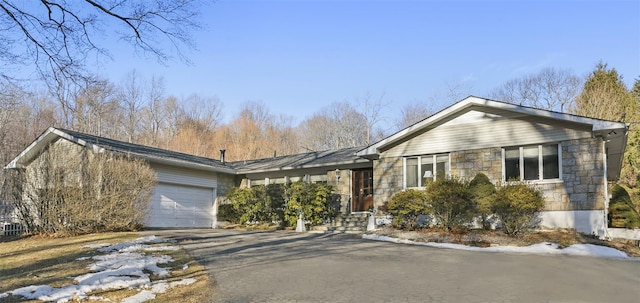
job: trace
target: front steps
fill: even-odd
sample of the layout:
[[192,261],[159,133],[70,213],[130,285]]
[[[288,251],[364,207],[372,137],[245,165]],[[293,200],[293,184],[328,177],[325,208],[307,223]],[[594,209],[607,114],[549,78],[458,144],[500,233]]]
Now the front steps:
[[354,213],[356,214],[342,215],[336,217],[335,221],[327,224],[316,226],[311,227],[309,232],[316,233],[333,233],[356,234],[361,234],[366,232],[367,228],[369,213]]

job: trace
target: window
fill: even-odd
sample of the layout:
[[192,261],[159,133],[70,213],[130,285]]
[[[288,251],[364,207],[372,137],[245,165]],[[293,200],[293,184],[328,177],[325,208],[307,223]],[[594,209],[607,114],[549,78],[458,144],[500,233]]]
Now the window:
[[404,188],[413,188],[424,187],[428,181],[437,179],[438,178],[444,178],[449,175],[449,154],[433,155],[409,157],[404,158]]
[[266,180],[264,179],[250,179],[248,180],[249,186],[250,187],[263,186],[269,183],[264,181]]
[[503,179],[507,181],[512,180],[539,180],[560,179],[561,173],[561,150],[559,144],[549,144],[547,145],[536,145],[520,147],[509,147],[503,149]]

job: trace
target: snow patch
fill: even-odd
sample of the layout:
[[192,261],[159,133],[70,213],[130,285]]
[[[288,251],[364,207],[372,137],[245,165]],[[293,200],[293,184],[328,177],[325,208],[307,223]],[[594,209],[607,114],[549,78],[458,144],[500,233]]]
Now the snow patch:
[[151,282],[149,276],[145,270],[160,277],[166,277],[170,275],[169,270],[158,265],[174,261],[170,256],[157,254],[147,255],[138,251],[145,251],[154,252],[176,250],[180,248],[173,246],[151,246],[147,244],[168,242],[154,236],[146,236],[132,241],[113,244],[105,243],[82,246],[95,249],[104,254],[91,257],[78,258],[77,260],[84,260],[91,259],[95,261],[87,267],[93,272],[73,278],[76,284],[58,288],[54,288],[48,285],[33,285],[20,288],[0,294],[0,299],[10,295],[21,296],[27,299],[34,299],[57,302],[68,302],[74,300],[81,300],[89,298],[95,300],[110,301],[104,298],[92,296],[88,298],[87,293],[99,290],[122,289],[140,289],[140,292],[133,296],[126,298],[122,302],[136,303],[154,299],[157,293],[163,293],[173,287],[195,283],[197,279],[185,279],[169,283],[165,280]]
[[590,244],[575,244],[565,248],[561,249],[558,244],[554,243],[545,242],[522,247],[512,246],[481,247],[469,246],[459,244],[427,242],[420,242],[404,239],[395,238],[386,236],[362,234],[362,238],[372,240],[404,244],[442,248],[454,249],[470,251],[489,252],[516,253],[543,254],[568,255],[623,259],[636,260],[640,261],[640,258],[632,257],[623,252],[613,248]]

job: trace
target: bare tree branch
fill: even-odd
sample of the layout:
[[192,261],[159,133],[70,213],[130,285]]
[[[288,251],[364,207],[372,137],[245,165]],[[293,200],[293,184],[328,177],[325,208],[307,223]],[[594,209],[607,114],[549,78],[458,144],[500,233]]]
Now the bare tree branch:
[[89,0],[72,2],[41,0],[36,4],[32,1],[0,0],[0,62],[5,63],[0,75],[8,75],[9,68],[23,68],[33,64],[37,73],[44,78],[54,78],[56,82],[65,79],[77,80],[81,82],[88,77],[84,68],[87,57],[94,54],[99,58],[109,57],[108,46],[104,46],[111,37],[129,42],[136,51],[140,51],[144,54],[150,54],[163,64],[175,56],[188,63],[187,57],[183,52],[183,48],[193,49],[194,45],[189,32],[201,28],[198,22],[199,4],[203,1],[193,0],[133,0],[129,1],[115,0]]

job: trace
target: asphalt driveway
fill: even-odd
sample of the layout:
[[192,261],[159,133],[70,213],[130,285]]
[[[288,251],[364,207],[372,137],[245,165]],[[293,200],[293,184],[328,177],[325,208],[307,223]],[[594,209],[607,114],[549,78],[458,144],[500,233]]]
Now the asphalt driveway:
[[212,302],[640,302],[640,262],[571,256],[551,256],[471,252],[448,249],[412,246],[365,240],[355,236],[341,235],[301,234],[290,232],[242,232],[219,230],[182,230],[178,231],[152,231],[156,235],[175,240],[208,269],[216,284],[218,293]]

